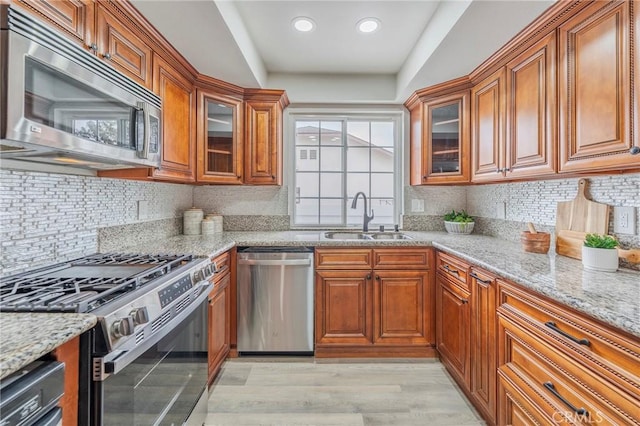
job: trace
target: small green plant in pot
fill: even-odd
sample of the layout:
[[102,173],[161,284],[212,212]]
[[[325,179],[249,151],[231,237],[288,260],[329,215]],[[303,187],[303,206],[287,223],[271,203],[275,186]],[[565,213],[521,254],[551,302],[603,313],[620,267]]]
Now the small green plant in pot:
[[445,228],[449,233],[456,234],[470,234],[473,230],[475,223],[473,217],[467,214],[465,210],[458,211],[453,210],[452,211],[444,215]]
[[618,241],[613,237],[608,235],[591,234],[587,234],[582,249],[582,259],[583,267],[588,270],[607,272],[616,272],[618,268],[618,252],[617,248],[619,245]]

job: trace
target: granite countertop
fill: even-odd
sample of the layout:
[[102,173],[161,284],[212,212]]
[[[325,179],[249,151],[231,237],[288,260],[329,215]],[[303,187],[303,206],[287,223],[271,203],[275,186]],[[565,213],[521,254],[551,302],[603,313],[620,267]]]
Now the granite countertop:
[[92,314],[57,313],[0,313],[0,380],[44,355],[94,326],[98,319]]
[[536,254],[524,252],[520,244],[483,235],[453,235],[441,232],[403,232],[414,238],[410,240],[327,240],[320,231],[284,231],[280,232],[227,232],[210,236],[178,236],[155,240],[124,247],[123,251],[143,253],[189,253],[202,256],[215,256],[236,246],[432,246],[457,256],[469,262],[565,304],[577,310],[640,337],[640,272],[622,269],[615,273],[593,272],[584,270],[580,261],[557,255],[552,251],[547,254]]

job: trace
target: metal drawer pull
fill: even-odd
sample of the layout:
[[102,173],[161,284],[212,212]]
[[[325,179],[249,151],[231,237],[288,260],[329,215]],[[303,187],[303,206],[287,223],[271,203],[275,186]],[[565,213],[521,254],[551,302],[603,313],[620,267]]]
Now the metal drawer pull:
[[443,267],[445,270],[449,272],[457,275],[458,277],[459,275],[459,271],[455,269],[451,269],[448,264],[444,264]]
[[479,276],[472,272],[470,274],[471,277],[476,279],[478,281],[486,285],[490,285],[492,282],[492,280],[484,280],[479,277]]
[[560,334],[577,343],[581,345],[590,346],[590,344],[589,340],[585,338],[579,339],[558,328],[555,322],[549,321],[544,324],[548,327]]
[[545,382],[544,387],[546,388],[555,396],[569,408],[577,414],[581,416],[588,416],[589,414],[587,410],[583,408],[577,408],[562,396],[558,392],[552,382]]

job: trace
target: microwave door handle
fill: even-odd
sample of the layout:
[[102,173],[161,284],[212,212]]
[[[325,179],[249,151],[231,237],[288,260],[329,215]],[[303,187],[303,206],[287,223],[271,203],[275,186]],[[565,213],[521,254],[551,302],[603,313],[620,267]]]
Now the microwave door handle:
[[143,133],[143,143],[142,150],[136,150],[139,158],[147,159],[149,155],[151,133],[150,128],[150,117],[148,105],[146,102],[138,102],[138,108],[142,111],[143,115],[144,128]]

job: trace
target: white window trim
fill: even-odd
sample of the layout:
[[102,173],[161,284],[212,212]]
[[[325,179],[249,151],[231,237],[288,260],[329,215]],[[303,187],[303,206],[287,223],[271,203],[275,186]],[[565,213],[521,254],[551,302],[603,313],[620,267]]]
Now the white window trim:
[[396,175],[394,186],[396,197],[394,205],[394,214],[397,223],[401,226],[404,203],[404,186],[406,178],[404,171],[405,157],[405,127],[407,123],[407,114],[403,106],[399,105],[369,106],[358,105],[348,106],[319,106],[306,105],[302,106],[289,106],[284,112],[284,140],[283,145],[285,152],[283,160],[284,181],[288,188],[288,214],[290,218],[290,229],[340,229],[349,228],[335,225],[295,225],[294,220],[295,188],[295,172],[293,168],[295,164],[295,135],[294,124],[297,119],[314,119],[347,118],[351,120],[381,118],[393,118],[396,122],[396,140],[394,164]]

